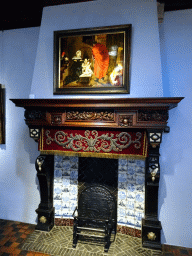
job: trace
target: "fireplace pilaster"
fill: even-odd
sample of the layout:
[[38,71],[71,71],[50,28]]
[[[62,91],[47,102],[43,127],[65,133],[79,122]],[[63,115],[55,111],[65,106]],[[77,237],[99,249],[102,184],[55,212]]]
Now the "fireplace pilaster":
[[158,219],[158,196],[159,184],[160,174],[159,155],[160,157],[159,151],[160,145],[162,138],[162,130],[147,129],[148,137],[148,141],[149,145],[148,150],[148,156],[146,159],[145,185],[145,216],[142,222],[142,243],[144,247],[156,249],[161,249],[161,239],[160,232],[162,228],[161,223]]
[[37,176],[39,181],[40,191],[40,196],[41,200],[38,208],[36,211],[38,215],[38,222],[36,226],[36,230],[50,231],[54,225],[54,217],[53,196],[53,188],[54,168],[54,156],[52,155],[41,155],[37,157],[35,165],[37,172]]

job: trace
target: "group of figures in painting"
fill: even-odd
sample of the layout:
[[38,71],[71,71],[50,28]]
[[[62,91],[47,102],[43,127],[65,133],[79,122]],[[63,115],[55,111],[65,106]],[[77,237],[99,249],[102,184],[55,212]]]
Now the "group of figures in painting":
[[60,88],[65,87],[77,87],[88,86],[92,87],[103,86],[123,86],[123,33],[119,33],[117,34],[102,34],[95,36],[82,36],[62,38],[61,41],[61,50],[62,48],[60,59]]

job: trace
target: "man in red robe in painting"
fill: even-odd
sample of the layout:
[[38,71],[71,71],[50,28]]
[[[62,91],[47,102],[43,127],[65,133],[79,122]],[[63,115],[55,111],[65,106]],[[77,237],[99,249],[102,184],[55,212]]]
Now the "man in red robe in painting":
[[107,48],[103,44],[99,43],[95,43],[92,49],[93,56],[95,60],[94,67],[94,75],[96,76],[96,80],[97,82],[99,78],[100,79],[104,80],[104,76],[105,77],[108,70],[109,64],[109,54]]

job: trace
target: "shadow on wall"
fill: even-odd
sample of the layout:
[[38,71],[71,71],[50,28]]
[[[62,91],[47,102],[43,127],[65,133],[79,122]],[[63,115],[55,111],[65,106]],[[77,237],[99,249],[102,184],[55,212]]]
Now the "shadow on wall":
[[24,135],[22,139],[23,139],[24,147],[25,151],[28,153],[30,162],[32,164],[34,164],[34,169],[36,172],[35,167],[35,163],[36,159],[40,153],[39,154],[38,147],[38,143],[36,142],[31,138],[30,139],[29,129],[26,125],[25,127],[25,130],[23,135]]
[[[163,135],[162,142],[160,150],[161,155],[160,159],[161,173],[163,175],[174,175],[175,169],[175,165],[176,165],[181,162],[181,158],[182,160],[184,156],[183,147],[183,142],[186,141],[192,140],[190,137],[189,139],[188,132],[188,128],[187,128],[190,124],[181,113],[180,108],[176,108],[169,111],[169,119],[168,126],[170,126],[170,133],[166,134],[165,132]],[[190,144],[192,145],[192,141],[191,142]]]
[[[190,117],[186,115],[188,111],[184,110],[186,103],[186,98],[180,103],[179,108],[173,109],[169,111],[170,116],[168,126],[170,126],[170,134],[164,134],[161,146],[161,151],[160,164],[161,172],[159,194],[159,215],[161,215],[161,220],[164,224],[162,225],[169,225],[170,222],[173,223],[178,220],[178,224],[179,226],[182,219],[180,213],[182,207],[185,207],[185,198],[183,201],[182,197],[187,193],[187,186],[182,188],[181,182],[187,182],[188,178],[187,179],[187,174],[190,168],[190,161],[189,156],[192,151],[192,137],[188,135],[190,134],[191,126]],[[169,233],[165,235],[163,229],[161,235],[163,244],[171,242],[166,239],[169,239]],[[173,217],[172,214],[174,213],[173,205],[177,211]],[[181,194],[178,194],[180,190]],[[165,231],[166,229],[169,227],[165,227]]]
[[23,217],[21,218],[27,222],[34,222],[35,220],[36,215],[35,210],[38,206],[40,196],[38,196],[37,189],[39,190],[39,186],[38,186],[36,173],[35,164],[36,159],[39,154],[38,149],[38,145],[34,140],[30,138],[29,134],[29,130],[27,126],[24,126],[24,127],[21,132],[20,146],[17,148],[24,148],[23,156],[19,155],[20,156],[16,158],[16,167],[17,165],[16,174],[19,179],[20,179],[23,184],[23,188],[24,188],[22,197],[23,197],[23,206],[24,211],[22,211]]
[[6,150],[6,144],[0,144],[0,150]]
[[1,219],[7,219],[8,217],[8,213],[7,204],[3,203],[7,201],[6,199],[5,201],[6,197],[3,193],[0,193],[0,203],[1,215]]
[[[158,217],[160,214],[162,208],[163,210],[163,206],[165,202],[165,198],[167,197],[167,192],[165,179],[163,173],[162,175],[162,170],[161,172],[160,183],[159,188],[159,192],[158,207]],[[162,244],[166,243],[166,240],[163,227],[162,226],[161,235],[161,240]]]

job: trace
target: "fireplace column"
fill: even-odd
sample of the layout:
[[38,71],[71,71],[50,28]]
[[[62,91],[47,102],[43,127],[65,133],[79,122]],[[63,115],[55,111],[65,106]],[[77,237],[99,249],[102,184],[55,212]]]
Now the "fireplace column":
[[146,164],[145,185],[145,217],[142,221],[142,243],[144,247],[156,249],[161,249],[161,223],[158,219],[158,196],[159,182],[160,174],[159,155],[160,157],[159,150],[163,131],[161,130],[147,129],[148,137],[148,141],[149,145],[148,152],[148,156],[146,160]]
[[52,155],[41,155],[37,157],[35,165],[39,182],[40,190],[40,198],[41,200],[38,208],[36,211],[38,215],[38,222],[36,226],[37,231],[38,230],[49,231],[53,228],[54,224],[54,217],[53,196],[53,188],[54,168],[54,156]]

